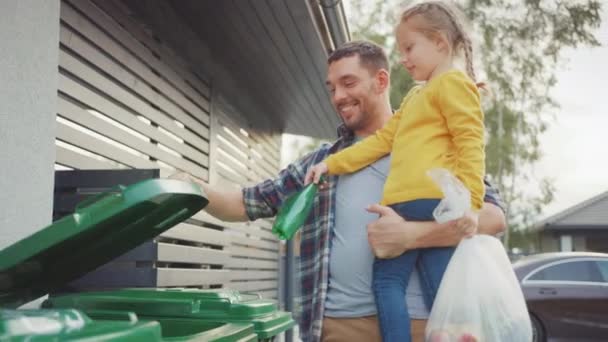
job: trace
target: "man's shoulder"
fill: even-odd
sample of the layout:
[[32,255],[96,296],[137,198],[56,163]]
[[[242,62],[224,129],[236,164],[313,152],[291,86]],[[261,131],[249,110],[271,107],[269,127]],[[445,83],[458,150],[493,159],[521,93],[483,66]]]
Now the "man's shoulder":
[[344,137],[341,137],[335,140],[327,142],[323,142],[315,149],[308,154],[317,157],[316,159],[320,158],[323,159],[329,155],[338,151],[344,148],[348,145],[349,139]]

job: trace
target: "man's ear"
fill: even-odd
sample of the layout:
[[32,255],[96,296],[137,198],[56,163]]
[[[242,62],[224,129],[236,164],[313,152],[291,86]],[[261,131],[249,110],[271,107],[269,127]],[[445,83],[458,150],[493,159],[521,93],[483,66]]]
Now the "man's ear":
[[378,92],[378,93],[382,93],[386,91],[390,86],[390,75],[388,71],[384,69],[381,69],[377,71],[375,78],[376,88]]

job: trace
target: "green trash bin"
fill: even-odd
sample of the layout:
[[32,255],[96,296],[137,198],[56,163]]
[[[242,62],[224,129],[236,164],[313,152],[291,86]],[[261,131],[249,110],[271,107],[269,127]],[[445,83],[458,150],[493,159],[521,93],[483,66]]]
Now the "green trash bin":
[[252,322],[240,322],[230,323],[167,318],[159,322],[149,318],[139,318],[133,311],[113,310],[88,310],[84,312],[70,308],[34,310],[15,310],[20,305],[57,290],[63,286],[161,233],[198,212],[209,202],[198,187],[190,183],[176,180],[154,179],[141,182],[128,187],[117,187],[111,191],[96,196],[80,204],[73,215],[68,216],[0,251],[0,340],[19,341],[46,341],[50,340],[87,341],[189,341],[242,342],[255,341],[257,337]]
[[20,310],[0,309],[0,341],[93,341],[152,341],[162,341],[159,322],[138,322],[134,315],[129,320],[121,321],[94,321],[80,311],[72,309],[58,310]]
[[295,323],[290,313],[278,311],[275,301],[262,299],[258,294],[241,293],[233,290],[163,289],[125,289],[116,291],[92,292],[52,296],[44,303],[44,307],[55,308],[76,308],[84,311],[105,310],[130,311],[134,312],[142,319],[157,321],[163,326],[169,322],[187,320],[197,322],[252,323],[259,341],[271,341],[279,334],[293,327]]

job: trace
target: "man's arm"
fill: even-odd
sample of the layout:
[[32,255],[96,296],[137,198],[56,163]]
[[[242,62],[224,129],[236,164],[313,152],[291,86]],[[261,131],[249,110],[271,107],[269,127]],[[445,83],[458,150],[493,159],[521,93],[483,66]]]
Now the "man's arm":
[[[390,208],[378,205],[373,205],[367,211],[379,214],[380,218],[368,225],[368,239],[374,253],[380,258],[389,258],[398,256],[407,250],[421,248],[454,246],[458,244],[465,234],[457,225],[455,221],[441,224],[432,221],[420,222],[413,222],[405,220]],[[478,234],[496,235],[506,229],[506,220],[503,212],[497,205],[485,202],[479,214],[479,221]]]
[[209,214],[221,220],[231,222],[248,221],[249,219],[246,212],[242,191],[220,191],[212,187],[207,183],[193,177],[186,173],[181,172],[172,175],[168,178],[193,182],[201,187],[203,191],[206,195],[209,202],[205,209]]
[[301,189],[304,184],[304,177],[307,168],[319,159],[318,149],[291,164],[281,171],[275,179],[268,179],[255,185],[235,191],[222,191],[215,189],[208,184],[185,173],[173,174],[170,178],[190,181],[199,185],[206,194],[209,202],[205,210],[211,215],[223,221],[251,221],[261,218],[275,216],[283,201],[292,193]]

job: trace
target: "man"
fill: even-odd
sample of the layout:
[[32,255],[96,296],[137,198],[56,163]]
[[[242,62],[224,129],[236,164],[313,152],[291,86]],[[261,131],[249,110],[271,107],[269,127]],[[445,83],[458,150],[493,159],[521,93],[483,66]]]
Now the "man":
[[[320,189],[313,212],[301,230],[301,270],[302,308],[300,323],[301,338],[305,341],[381,341],[371,286],[372,263],[375,255],[386,258],[399,255],[407,249],[456,245],[464,235],[464,229],[456,222],[440,225],[433,222],[406,222],[389,208],[371,204],[379,202],[388,170],[390,155],[364,169],[349,175],[327,177],[327,184]],[[346,147],[381,128],[392,116],[389,98],[389,82],[388,61],[381,47],[369,42],[351,42],[334,51],[330,57],[327,82],[333,103],[344,123],[338,130],[340,138],[331,144],[326,144],[280,171],[278,177],[235,192],[222,192],[201,183],[210,200],[206,211],[217,218],[228,221],[242,221],[274,216],[287,197],[304,186],[304,180],[308,168],[321,161],[328,155]],[[428,309],[422,298],[417,272],[413,273],[408,287],[407,302],[412,320],[413,341],[422,341]],[[499,199],[494,189],[486,188],[486,202],[479,215],[479,233],[496,234],[505,228],[504,216],[499,206]]]

